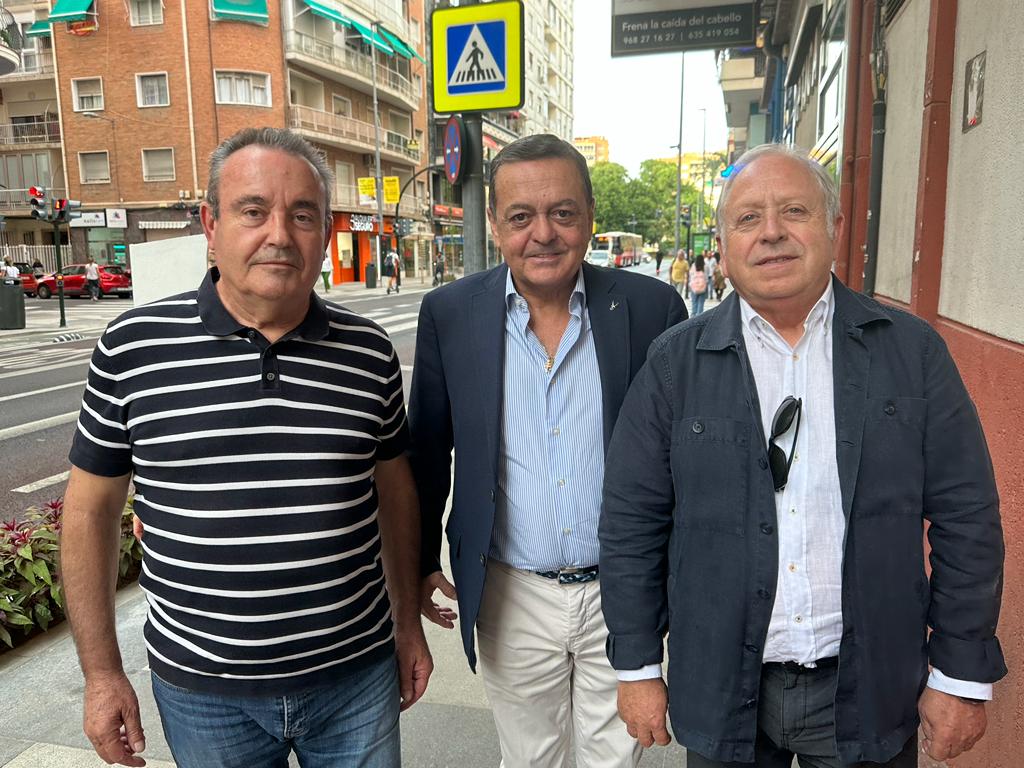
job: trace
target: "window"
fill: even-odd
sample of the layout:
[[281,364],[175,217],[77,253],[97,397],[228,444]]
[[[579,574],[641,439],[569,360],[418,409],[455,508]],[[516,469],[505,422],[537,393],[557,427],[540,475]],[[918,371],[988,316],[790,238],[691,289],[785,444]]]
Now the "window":
[[163,23],[163,9],[162,0],[130,0],[131,26],[157,25]]
[[333,113],[339,116],[352,117],[352,103],[350,99],[337,95],[333,95],[332,99],[333,105]]
[[422,44],[421,27],[419,20],[415,19],[410,19],[409,24],[410,36],[415,45]]
[[216,101],[220,104],[241,104],[257,106],[271,106],[270,85],[270,77],[266,74],[245,72],[217,71],[215,75],[216,81]]
[[423,93],[422,80],[421,76],[418,74],[413,74],[413,89],[417,97],[421,97]]
[[168,78],[166,73],[156,73],[152,74],[136,74],[137,102],[139,108],[169,106]]
[[174,154],[173,148],[161,148],[157,149],[142,149],[143,171],[143,177],[145,181],[175,181]]
[[72,79],[72,86],[74,111],[78,112],[85,111],[102,111],[104,107],[102,83],[102,78],[94,78]]
[[109,158],[106,150],[96,152],[78,152],[81,182],[85,184],[110,183]]

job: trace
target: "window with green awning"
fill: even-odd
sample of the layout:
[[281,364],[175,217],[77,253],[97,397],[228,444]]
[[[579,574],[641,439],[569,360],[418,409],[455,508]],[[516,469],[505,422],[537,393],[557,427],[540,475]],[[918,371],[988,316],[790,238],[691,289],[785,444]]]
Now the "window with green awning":
[[269,17],[267,0],[212,0],[211,5],[214,18],[221,20],[241,21],[250,23],[265,24],[269,22]]
[[378,31],[398,54],[408,59],[412,59],[415,52],[403,41],[397,36],[382,27],[378,27]]
[[351,27],[357,31],[363,39],[367,43],[381,51],[390,55],[395,55],[395,50],[383,37],[376,33],[369,27],[353,19],[354,20],[350,20]]
[[51,35],[51,23],[49,20],[35,21],[24,34],[28,37],[42,37]]
[[303,0],[312,13],[321,17],[339,24],[346,27],[352,27],[352,21],[339,10],[326,2],[319,2],[316,0]]
[[50,12],[49,23],[62,22],[71,22],[86,20],[89,11],[93,4],[93,0],[58,0]]

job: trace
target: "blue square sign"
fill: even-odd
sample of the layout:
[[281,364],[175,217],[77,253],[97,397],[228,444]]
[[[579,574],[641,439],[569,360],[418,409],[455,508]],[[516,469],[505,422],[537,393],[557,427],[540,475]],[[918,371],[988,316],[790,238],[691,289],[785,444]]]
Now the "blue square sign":
[[448,92],[454,94],[500,92],[506,88],[506,21],[494,20],[447,27],[447,50],[455,55],[448,55]]

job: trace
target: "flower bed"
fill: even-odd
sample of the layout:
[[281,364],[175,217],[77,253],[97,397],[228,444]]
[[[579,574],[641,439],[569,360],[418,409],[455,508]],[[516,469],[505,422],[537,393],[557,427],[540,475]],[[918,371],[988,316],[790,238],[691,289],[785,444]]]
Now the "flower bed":
[[[63,500],[59,499],[28,509],[23,520],[11,520],[0,524],[0,640],[10,649],[64,618],[64,597],[59,575],[60,537],[62,521]],[[137,579],[143,551],[132,531],[133,515],[132,502],[129,498],[122,514],[120,552],[118,569],[119,586]]]

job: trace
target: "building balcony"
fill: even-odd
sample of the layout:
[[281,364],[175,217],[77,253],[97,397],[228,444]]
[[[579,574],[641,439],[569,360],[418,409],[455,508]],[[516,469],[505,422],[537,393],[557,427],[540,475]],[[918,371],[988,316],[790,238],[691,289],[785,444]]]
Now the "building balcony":
[[719,59],[719,78],[726,110],[726,121],[729,128],[745,127],[748,123],[751,111],[751,104],[759,104],[764,84],[764,56],[759,50],[752,55],[742,55],[726,58],[723,52]]
[[0,81],[6,83],[42,79],[53,80],[55,70],[52,50],[21,50],[20,55],[20,61],[17,69],[3,76]]
[[61,141],[60,123],[54,120],[29,123],[0,124],[0,150],[16,147],[20,149],[25,148],[59,148]]
[[395,8],[396,3],[385,0],[346,0],[345,5],[350,6],[353,10],[362,12],[367,20],[374,20],[383,25],[390,31],[404,40],[408,38],[407,31],[407,24],[399,9]]
[[[376,138],[373,124],[352,118],[333,114],[307,106],[291,105],[289,109],[289,126],[313,141],[355,151],[371,154],[375,152]],[[380,151],[383,160],[414,165],[420,162],[420,149],[408,149],[409,138],[393,131],[382,129],[380,133]]]
[[[373,215],[377,214],[377,203],[374,199],[361,198],[357,186],[336,184],[332,194],[333,208]],[[426,200],[418,200],[411,193],[411,187],[403,194],[399,207],[399,217],[422,219],[426,217],[427,205]],[[384,204],[383,211],[385,216],[392,217],[395,213],[395,206],[391,204]]]
[[[330,80],[342,83],[365,93],[372,93],[374,76],[372,57],[343,45],[339,46],[295,30],[287,30],[285,34],[285,48],[286,58],[301,63],[307,68]],[[376,71],[377,91],[380,99],[412,111],[418,110],[420,105],[420,94],[411,81],[399,73],[379,64]]]

